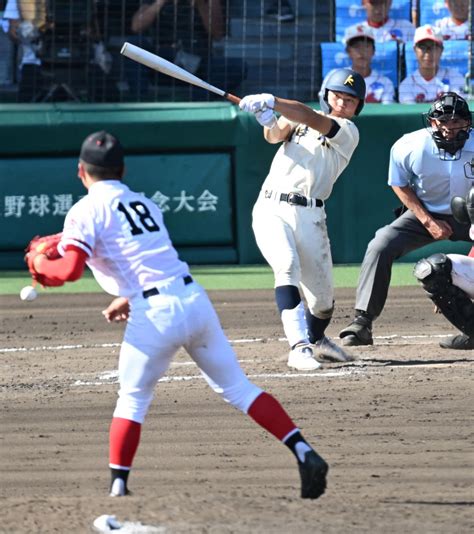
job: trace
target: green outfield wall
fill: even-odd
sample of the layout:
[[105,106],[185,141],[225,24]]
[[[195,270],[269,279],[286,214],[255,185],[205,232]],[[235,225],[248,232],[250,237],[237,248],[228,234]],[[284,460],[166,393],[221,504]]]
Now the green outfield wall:
[[[23,248],[33,235],[61,231],[65,213],[85,192],[76,174],[79,147],[86,134],[105,128],[118,136],[126,148],[127,184],[150,197],[162,208],[171,235],[183,259],[195,264],[232,263],[249,264],[263,262],[254,240],[251,228],[251,210],[277,147],[264,142],[261,128],[252,116],[239,111],[237,107],[225,102],[203,104],[60,104],[0,105],[0,270],[22,267]],[[422,127],[421,113],[427,110],[427,105],[399,106],[367,105],[356,122],[360,130],[361,140],[349,166],[337,182],[326,206],[334,263],[360,263],[368,242],[379,227],[390,222],[398,201],[386,182],[390,147],[402,134]],[[433,251],[464,252],[470,248],[468,244],[443,242],[409,255],[405,260],[413,261]]]

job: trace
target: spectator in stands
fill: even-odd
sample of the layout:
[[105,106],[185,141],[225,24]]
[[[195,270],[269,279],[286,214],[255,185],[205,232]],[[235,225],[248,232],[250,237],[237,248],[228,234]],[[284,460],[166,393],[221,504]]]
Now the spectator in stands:
[[344,39],[346,47],[346,51],[350,59],[352,64],[351,68],[363,76],[366,84],[366,103],[381,103],[386,104],[394,102],[394,86],[391,80],[387,77],[381,74],[371,67],[375,51],[375,37],[372,28],[363,24],[351,27],[346,30]]
[[[62,100],[74,96],[74,88],[68,88],[68,92],[59,96],[47,90],[59,85],[55,75],[48,77],[43,75],[44,67],[51,59],[44,50],[47,48],[58,53],[64,45],[59,42],[60,37],[64,37],[60,32],[52,15],[47,9],[49,4],[46,0],[8,0],[4,12],[2,26],[9,36],[20,48],[19,63],[18,94],[17,98],[19,102],[34,102],[50,96],[52,101],[58,98]],[[100,74],[110,71],[110,58],[98,36],[93,12],[86,23],[86,27],[79,30],[74,26],[72,20],[68,31],[73,33],[67,35],[67,46],[79,46],[79,41],[83,41],[82,45],[88,56],[84,60],[88,67],[88,73],[82,68],[79,76],[82,80],[81,84],[88,87],[85,90],[91,100],[99,100],[98,95],[105,89],[109,95],[113,93],[112,88],[99,80]],[[76,30],[82,32],[81,36],[73,34]],[[101,100],[105,100],[107,95],[102,95]],[[51,46],[45,46],[45,42],[50,42]],[[89,47],[93,52],[90,58]],[[62,66],[67,65],[65,60]]]
[[424,25],[416,29],[414,40],[414,48],[418,65],[418,69],[402,81],[399,88],[399,103],[410,103],[433,102],[443,93],[453,91],[464,97],[465,78],[457,69],[440,67],[440,61],[443,50],[443,38],[440,30],[430,25]]
[[288,0],[272,0],[271,4],[266,11],[266,14],[271,17],[276,19],[279,22],[290,22],[294,20],[294,15],[293,10]]
[[21,12],[17,0],[8,0],[5,6],[2,23],[3,28],[13,42],[19,46],[18,94],[17,98],[19,102],[29,102],[33,101],[41,86],[41,61],[37,54],[41,33],[45,29],[46,23],[46,13],[45,2],[31,2],[30,6],[23,3]]
[[415,27],[409,20],[399,19],[394,19],[389,16],[392,0],[362,0],[362,4],[366,11],[367,16],[367,20],[361,24],[372,28],[376,42],[384,42],[392,40],[396,40],[400,42],[407,42],[412,40],[414,35]]
[[434,25],[441,30],[444,40],[470,40],[469,7],[469,0],[446,0],[445,3],[451,15],[437,20]]
[[[245,77],[246,67],[242,59],[238,58],[216,57],[213,52],[213,42],[222,39],[225,33],[225,20],[220,0],[144,0],[133,16],[131,26],[133,33],[140,34],[150,29],[159,55],[212,84],[230,91],[234,90]],[[162,75],[158,75],[158,84],[174,83],[189,87],[191,100],[207,100],[212,96],[209,92]]]

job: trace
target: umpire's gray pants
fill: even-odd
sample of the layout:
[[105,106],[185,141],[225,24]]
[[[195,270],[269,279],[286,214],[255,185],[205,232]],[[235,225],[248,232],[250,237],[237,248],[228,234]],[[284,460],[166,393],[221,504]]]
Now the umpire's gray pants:
[[[420,248],[435,241],[411,210],[408,210],[390,224],[379,229],[369,244],[361,268],[357,291],[355,309],[367,312],[375,319],[381,314],[385,304],[390,284],[392,267],[393,262],[412,251]],[[456,221],[452,215],[437,214],[430,214],[437,219],[447,221],[453,230],[450,241],[465,241],[472,242],[469,237],[469,225],[462,225]]]

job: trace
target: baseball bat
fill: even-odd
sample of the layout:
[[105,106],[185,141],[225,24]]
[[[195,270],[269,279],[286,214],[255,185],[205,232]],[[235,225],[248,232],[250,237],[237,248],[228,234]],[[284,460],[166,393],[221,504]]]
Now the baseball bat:
[[122,45],[121,54],[135,61],[169,76],[199,87],[214,93],[236,104],[240,103],[240,98],[214,86],[195,76],[186,70],[159,56],[130,43],[126,42]]

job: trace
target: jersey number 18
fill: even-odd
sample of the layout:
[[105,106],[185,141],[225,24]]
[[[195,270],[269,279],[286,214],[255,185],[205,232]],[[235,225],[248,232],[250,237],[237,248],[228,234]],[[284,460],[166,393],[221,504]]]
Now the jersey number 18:
[[[152,217],[151,214],[146,205],[139,201],[129,202],[129,207],[133,210],[138,217],[140,222],[144,229],[150,232],[160,231],[159,226]],[[124,214],[131,228],[131,234],[136,235],[143,234],[144,230],[137,225],[129,212],[123,204],[120,202],[116,208]]]

